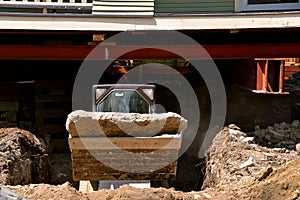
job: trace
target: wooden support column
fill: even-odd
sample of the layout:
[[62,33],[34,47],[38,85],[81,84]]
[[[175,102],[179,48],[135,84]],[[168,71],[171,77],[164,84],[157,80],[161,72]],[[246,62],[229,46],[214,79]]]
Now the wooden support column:
[[265,60],[258,60],[257,63],[257,75],[256,90],[261,90],[265,92],[267,92],[268,84],[268,61],[267,59]]
[[282,93],[284,88],[284,79],[285,73],[284,75],[285,71],[285,60],[282,60],[280,66],[279,82],[279,93]]
[[[286,58],[256,58],[257,66],[256,88],[255,92],[262,93],[283,94],[284,86],[285,63]],[[273,61],[280,61],[280,65],[278,69],[277,66],[278,66],[276,63],[276,68],[270,68],[269,70],[269,67],[275,67],[270,62]],[[278,78],[280,80],[274,80]]]

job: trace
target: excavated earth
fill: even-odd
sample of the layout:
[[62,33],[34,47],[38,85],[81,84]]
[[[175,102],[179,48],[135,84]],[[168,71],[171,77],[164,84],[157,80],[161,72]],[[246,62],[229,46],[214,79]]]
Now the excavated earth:
[[[256,138],[256,133],[244,133],[236,125],[230,125],[222,130],[215,138],[212,145],[207,153],[207,160],[206,175],[202,191],[181,192],[174,189],[159,188],[139,189],[125,185],[118,189],[112,190],[107,189],[87,194],[83,194],[77,190],[68,182],[61,185],[37,184],[33,184],[10,186],[4,183],[3,186],[8,188],[21,195],[33,200],[59,199],[66,200],[72,199],[77,200],[90,200],[103,199],[107,200],[134,199],[179,199],[183,200],[190,199],[203,199],[226,200],[232,199],[261,200],[295,200],[300,199],[300,160],[296,150],[283,147],[269,148],[255,143],[261,138]],[[289,124],[289,128],[296,125],[295,129],[299,129],[297,121],[293,125]],[[294,129],[292,129],[292,136],[294,133]],[[269,130],[274,130],[270,127]],[[264,131],[260,128],[259,131]],[[284,129],[288,132],[290,130]],[[287,133],[281,133],[286,135]]]
[[15,128],[1,128],[0,131],[0,184],[9,184],[13,185],[22,184],[36,183],[43,182],[48,182],[49,178],[49,173],[48,156],[46,153],[45,147],[35,135],[27,131],[21,129]]

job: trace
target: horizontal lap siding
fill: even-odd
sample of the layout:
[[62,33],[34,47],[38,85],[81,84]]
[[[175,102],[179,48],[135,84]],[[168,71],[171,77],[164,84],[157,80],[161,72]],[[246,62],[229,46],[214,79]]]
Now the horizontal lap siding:
[[235,8],[235,1],[233,0],[155,0],[155,13],[159,13],[182,14],[200,14],[225,13],[233,13]]
[[94,0],[93,3],[93,14],[114,15],[146,15],[153,16],[154,12],[154,0],[103,0]]

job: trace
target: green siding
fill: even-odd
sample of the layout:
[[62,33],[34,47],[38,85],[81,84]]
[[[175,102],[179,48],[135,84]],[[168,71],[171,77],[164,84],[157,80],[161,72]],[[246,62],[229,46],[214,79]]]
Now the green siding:
[[155,0],[155,8],[154,12],[156,13],[175,14],[200,14],[225,13],[233,13],[235,9],[235,0]]

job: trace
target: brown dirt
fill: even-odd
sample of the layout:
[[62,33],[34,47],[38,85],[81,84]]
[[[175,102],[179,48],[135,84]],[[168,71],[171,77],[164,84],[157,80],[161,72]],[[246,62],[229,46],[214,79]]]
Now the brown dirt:
[[278,169],[272,173],[269,177],[262,181],[257,181],[251,184],[247,190],[243,193],[239,194],[240,199],[248,199],[257,200],[261,199],[268,200],[293,200],[300,199],[300,158],[297,158],[296,160],[286,164]]
[[[233,185],[237,186],[242,185],[260,178],[266,172],[270,173],[275,168],[277,168],[283,164],[293,160],[297,157],[297,152],[294,150],[288,150],[284,148],[269,148],[258,145],[254,143],[254,138],[239,130],[239,128],[233,125],[226,127],[215,137],[212,145],[209,150],[207,161],[206,176],[204,182],[203,188],[210,187],[214,187],[220,185],[230,185],[231,189]],[[248,160],[252,160],[248,167],[244,165],[250,161]]]
[[25,184],[42,182],[46,182],[49,180],[48,161],[48,155],[44,152],[46,151],[42,143],[38,140],[36,136],[29,132],[21,129],[15,128],[1,128],[0,131],[0,184],[10,184],[14,185],[21,184]]
[[[12,190],[32,200],[47,200],[51,199],[70,200],[82,200],[131,200],[146,199],[157,200],[163,199],[170,200],[174,199],[183,200],[201,199],[224,200],[233,200],[237,199],[250,200],[300,200],[300,159],[295,151],[284,149],[271,149],[257,145],[250,141],[246,141],[247,135],[234,126],[224,128],[217,136],[209,152],[207,174],[205,181],[205,190],[201,191],[183,192],[172,189],[160,188],[138,189],[125,185],[118,189],[114,190],[102,190],[88,194],[84,194],[75,189],[72,185],[67,182],[61,185],[35,184],[20,186],[5,186]],[[246,167],[240,168],[250,156],[254,158],[254,163]]]

